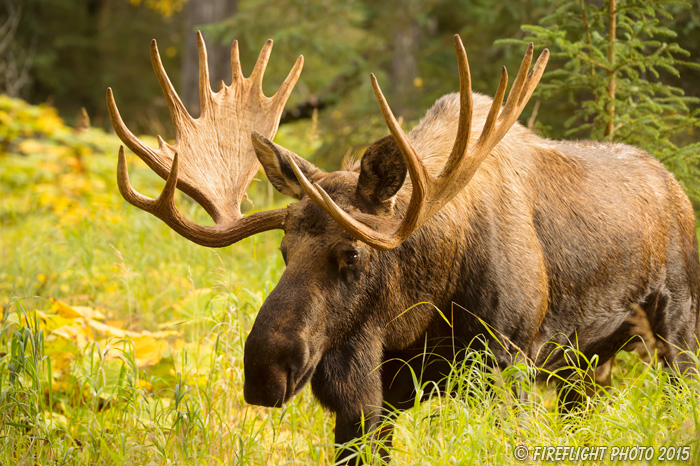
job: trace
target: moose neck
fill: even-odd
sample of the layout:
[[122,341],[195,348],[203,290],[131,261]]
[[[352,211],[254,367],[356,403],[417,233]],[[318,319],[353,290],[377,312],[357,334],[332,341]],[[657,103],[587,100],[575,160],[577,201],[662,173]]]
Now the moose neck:
[[[529,144],[533,138],[544,141],[531,134],[523,135],[526,129],[516,124],[511,131],[482,163],[474,177],[461,193],[396,249],[377,254],[377,262],[384,276],[391,278],[383,289],[381,306],[389,312],[383,312],[386,338],[385,345],[388,349],[396,349],[422,337],[429,328],[440,333],[435,327],[446,323],[437,310],[450,319],[452,305],[468,306],[472,303],[470,287],[465,287],[464,283],[472,283],[474,288],[480,288],[484,279],[484,272],[500,246],[492,241],[499,236],[492,233],[505,221],[509,221],[503,211],[525,213],[531,209],[532,203],[527,194],[533,189],[527,189],[533,178],[529,164],[510,155],[518,152],[513,148]],[[450,150],[443,142],[454,140],[457,104],[455,94],[439,100],[409,136],[424,156],[423,161],[432,172],[441,169]],[[474,127],[479,128],[491,101],[488,97],[475,94]],[[405,213],[411,194],[411,184],[408,180],[397,196],[395,214],[398,219]],[[476,130],[469,139],[474,144],[480,134]],[[514,210],[504,208],[515,205]]]

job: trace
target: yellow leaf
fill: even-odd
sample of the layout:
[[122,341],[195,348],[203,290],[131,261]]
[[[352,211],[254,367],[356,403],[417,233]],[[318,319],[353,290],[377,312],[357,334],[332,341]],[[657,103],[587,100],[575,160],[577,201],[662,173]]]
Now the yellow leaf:
[[52,331],[52,335],[56,335],[66,339],[74,343],[79,348],[84,348],[90,341],[91,337],[86,328],[77,324],[72,325],[67,325],[57,328]]
[[90,307],[80,306],[73,306],[73,310],[79,313],[83,317],[89,319],[93,319],[104,320],[105,316],[102,312],[96,309]]
[[162,358],[170,353],[168,345],[166,341],[157,339],[149,335],[141,335],[137,337],[131,337],[134,345],[134,352],[137,364],[139,367],[153,365],[158,363]]
[[54,313],[62,317],[71,319],[83,317],[80,313],[71,307],[64,303],[53,298],[49,298],[53,304],[50,310],[50,312]]
[[151,392],[153,389],[154,388],[152,384],[149,382],[145,380],[141,379],[139,379],[139,386],[149,392]]
[[152,337],[161,339],[166,338],[170,336],[175,336],[179,333],[173,330],[164,330],[153,332],[146,330],[145,330],[140,333],[145,336],[152,336]]
[[70,306],[53,298],[49,298],[53,304],[50,311],[62,317],[72,319],[80,318],[89,319],[98,319],[103,320],[105,317],[101,311],[90,307],[82,306]]
[[91,319],[89,319],[85,322],[93,329],[100,333],[110,336],[118,338],[123,338],[127,336],[132,337],[137,337],[141,335],[137,332],[133,331],[125,330],[102,323]]
[[56,314],[45,314],[41,313],[44,314],[40,316],[42,321],[42,326],[47,332],[51,332],[58,328],[68,325],[74,325],[76,321],[71,318],[66,318]]

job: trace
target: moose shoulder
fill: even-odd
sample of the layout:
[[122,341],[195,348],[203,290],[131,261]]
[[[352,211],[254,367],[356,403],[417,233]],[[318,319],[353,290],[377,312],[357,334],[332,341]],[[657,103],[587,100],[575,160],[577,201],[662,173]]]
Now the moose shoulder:
[[[119,172],[120,191],[129,202],[158,216],[179,233],[202,245],[222,246],[267,229],[284,229],[281,249],[287,268],[263,305],[246,342],[244,396],[249,403],[279,407],[310,382],[316,397],[336,415],[336,443],[345,443],[375,428],[383,414],[413,406],[415,395],[411,371],[422,371],[423,380],[444,381],[455,351],[499,335],[500,344],[488,346],[502,368],[522,360],[553,370],[570,365],[560,347],[573,343],[589,358],[597,355],[602,375],[614,356],[636,336],[630,317],[640,311],[656,337],[666,342],[665,362],[681,372],[695,369],[688,352],[697,352],[699,265],[692,206],[676,180],[657,160],[639,149],[625,145],[594,142],[559,142],[540,138],[516,122],[542,74],[547,58],[546,51],[528,75],[533,49],[529,49],[504,105],[507,77],[505,70],[494,99],[472,92],[466,56],[459,37],[455,37],[460,76],[460,93],[441,97],[409,135],[402,133],[373,77],[374,88],[391,135],[372,143],[357,166],[327,174],[292,152],[271,142],[284,104],[302,68],[299,60],[280,90],[271,100],[263,96],[260,85],[272,42],[267,43],[250,78],[241,77],[236,43],[232,51],[233,83],[215,94],[209,89],[204,44],[199,35],[203,113],[197,121],[184,112],[152,46],[153,63],[171,107],[178,136],[174,147],[162,143],[157,151],[141,144],[123,125],[110,91],[108,99],[113,125],[124,142],[169,182],[157,201],[143,197],[130,187],[122,153]],[[242,217],[238,207],[259,161],[276,190],[299,200],[286,208]],[[214,228],[195,225],[180,214],[172,202],[175,186],[192,195],[216,220]],[[390,445],[390,433],[384,432],[384,446]],[[449,310],[447,322],[437,309]],[[208,131],[215,124],[227,131]],[[343,448],[340,458],[353,453]]]

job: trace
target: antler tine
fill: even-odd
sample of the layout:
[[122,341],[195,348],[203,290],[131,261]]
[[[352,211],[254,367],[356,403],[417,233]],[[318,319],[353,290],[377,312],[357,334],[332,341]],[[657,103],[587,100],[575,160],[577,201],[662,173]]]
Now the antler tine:
[[121,194],[128,202],[137,207],[150,213],[156,214],[174,206],[174,197],[177,181],[178,162],[176,153],[164,188],[160,195],[156,199],[152,199],[139,193],[133,189],[130,183],[127,165],[123,146],[120,146],[118,157],[117,182]]
[[201,31],[197,31],[197,41],[199,65],[199,86],[200,108],[200,118],[204,117],[205,114],[211,105],[212,95],[208,65],[208,58],[205,43]]
[[[497,118],[501,109],[508,81],[508,76],[507,69],[503,66],[501,76],[498,87],[484,125],[483,129],[476,146],[481,152],[487,146],[495,131],[498,120]],[[489,152],[490,148],[484,152]]]
[[544,49],[538,58],[532,70],[528,73],[527,82],[521,95],[519,104],[524,106],[532,95],[543,74],[549,58],[549,49]]
[[304,56],[300,55],[277,92],[271,97],[272,100],[284,103],[289,97],[293,89],[301,74],[304,63]]
[[324,204],[323,200],[318,191],[316,185],[309,180],[301,170],[293,159],[292,157],[288,159],[291,164],[292,169],[306,194],[312,199],[312,201],[318,204]]
[[528,47],[522,61],[517,75],[512,85],[504,108],[502,112],[503,115],[508,115],[513,111],[520,102],[520,98],[529,72],[534,52],[534,44],[531,42]]
[[231,56],[232,78],[232,83],[234,83],[238,80],[242,78],[242,72],[240,62],[240,58],[238,42],[237,40],[234,40],[231,47]]
[[[497,144],[515,122],[524,108],[537,85],[543,73],[548,59],[549,53],[547,49],[542,52],[536,63],[534,68],[528,72],[533,57],[534,45],[530,43],[521,64],[518,74],[509,94],[508,101],[498,117],[498,121],[494,125],[495,133],[484,136],[486,131],[483,132],[480,141],[483,139],[485,148],[489,150]],[[487,138],[491,140],[490,143]]]
[[273,45],[273,39],[268,39],[265,43],[260,53],[257,61],[251,74],[249,78],[253,84],[257,86],[261,95],[264,95],[262,89],[262,82],[263,78],[271,52]]
[[468,62],[467,54],[460,36],[457,34],[454,35],[454,44],[457,57],[460,82],[460,112],[458,126],[457,136],[450,155],[443,169],[437,179],[442,179],[447,177],[459,166],[466,155],[471,131],[471,122],[473,107],[470,70]]
[[173,123],[176,127],[176,119],[183,119],[190,118],[189,114],[173,86],[164,68],[159,52],[156,40],[152,39],[150,48],[151,63],[168,105]]
[[123,121],[121,117],[113,95],[112,88],[107,88],[107,100],[111,123],[117,135],[125,144],[154,170],[165,178],[164,174],[167,174],[166,158],[160,153],[154,150],[139,140],[128,128]]
[[131,186],[128,171],[126,160],[124,152],[124,147],[120,145],[118,155],[117,180],[119,190],[123,197],[131,204],[141,209],[145,210],[150,209],[153,203],[153,200],[146,197],[135,191]]

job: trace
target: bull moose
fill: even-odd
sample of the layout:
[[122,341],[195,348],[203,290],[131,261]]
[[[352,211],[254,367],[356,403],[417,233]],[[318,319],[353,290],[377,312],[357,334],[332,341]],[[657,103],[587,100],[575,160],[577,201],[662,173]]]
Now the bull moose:
[[[214,93],[210,87],[206,51],[202,36],[198,33],[201,116],[190,117],[163,68],[155,40],[151,44],[151,60],[170,110],[177,137],[173,146],[159,137],[158,150],[141,143],[123,123],[110,88],[106,93],[112,125],[121,140],[167,182],[157,200],[140,195],[130,186],[123,146],[119,149],[118,186],[126,201],[154,215],[184,237],[206,247],[223,247],[269,229],[285,230],[280,248],[287,268],[261,308],[244,347],[244,398],[251,404],[280,408],[309,382],[319,402],[336,414],[335,442],[344,444],[374,429],[386,413],[411,407],[416,396],[410,372],[422,370],[422,379],[442,383],[455,347],[487,343],[497,331],[504,344],[490,346],[495,366],[504,367],[523,360],[552,369],[568,364],[564,354],[541,350],[575,341],[582,354],[598,358],[598,382],[606,382],[613,356],[636,335],[629,316],[641,309],[654,335],[668,344],[664,362],[682,372],[695,369],[691,353],[698,349],[699,262],[693,210],[679,183],[658,161],[644,151],[627,145],[592,141],[562,142],[540,137],[516,122],[542,76],[549,54],[545,49],[530,72],[534,46],[529,46],[504,105],[508,77],[504,67],[494,99],[472,92],[467,57],[460,36],[454,35],[461,91],[440,98],[411,132],[403,133],[372,74],[373,89],[391,134],[372,143],[356,165],[328,174],[289,150],[272,142],[285,104],[301,72],[304,58],[300,56],[278,91],[270,98],[262,94],[262,81],[273,43],[267,40],[249,78],[242,76],[237,41],[231,48],[232,82]],[[276,190],[299,201],[284,208],[242,215],[239,207],[260,164]],[[173,203],[176,187],[193,198],[213,218],[215,225],[201,226],[184,217]],[[446,321],[437,310],[455,308]],[[354,454],[348,449],[339,449],[339,460]],[[432,364],[414,356],[427,352]],[[392,434],[382,431],[387,446]],[[422,301],[434,305],[411,308]]]

